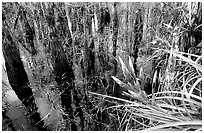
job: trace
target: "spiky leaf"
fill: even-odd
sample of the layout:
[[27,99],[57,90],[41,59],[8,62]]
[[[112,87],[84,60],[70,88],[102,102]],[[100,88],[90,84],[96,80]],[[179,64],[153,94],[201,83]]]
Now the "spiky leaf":
[[144,80],[144,76],[143,67],[141,67],[139,73],[139,78],[143,80]]
[[115,80],[117,84],[118,83],[121,87],[128,88],[129,86],[117,78],[113,76],[111,76],[114,80],[114,82]]
[[129,68],[131,69],[129,69],[132,74],[135,80],[136,78],[135,72],[131,59],[129,55]]
[[145,94],[147,94],[143,91],[138,92],[140,93],[136,93],[130,90],[128,92],[131,94],[134,99],[140,102],[145,103],[150,103],[150,102],[146,96]]
[[139,84],[135,85],[133,85],[129,83],[128,84],[131,88],[132,91],[136,93],[139,93],[140,89],[140,85]]
[[119,56],[119,60],[121,64],[122,68],[123,74],[126,79],[130,78],[131,74],[130,76],[130,73],[127,68],[125,64],[121,58]]

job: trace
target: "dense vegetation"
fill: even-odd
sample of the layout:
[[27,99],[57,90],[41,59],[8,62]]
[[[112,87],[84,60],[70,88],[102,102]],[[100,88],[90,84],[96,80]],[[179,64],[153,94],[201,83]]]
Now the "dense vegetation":
[[42,131],[51,130],[61,131],[72,130],[98,130],[102,131],[119,130],[132,130],[189,131],[202,130],[202,2],[171,2],[149,3],[51,3],[12,3],[6,2],[2,4],[2,49],[3,53],[2,57],[3,61],[2,92],[3,96],[2,100],[2,126],[3,130],[44,130]]

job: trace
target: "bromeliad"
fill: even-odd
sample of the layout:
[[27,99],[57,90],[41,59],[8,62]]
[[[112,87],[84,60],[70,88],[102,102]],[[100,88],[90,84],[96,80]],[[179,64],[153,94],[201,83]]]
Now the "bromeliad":
[[113,76],[110,76],[115,80],[113,81],[117,82],[120,86],[121,87],[126,91],[123,91],[123,95],[124,94],[140,102],[145,103],[145,104],[150,103],[149,98],[148,100],[147,95],[145,91],[144,90],[143,84],[143,80],[140,80],[140,77],[143,77],[140,73],[139,77],[136,77],[135,70],[134,70],[132,62],[130,56],[129,59],[129,64],[126,66],[122,59],[119,56],[119,63],[120,61],[122,71],[125,79],[124,82],[117,78]]

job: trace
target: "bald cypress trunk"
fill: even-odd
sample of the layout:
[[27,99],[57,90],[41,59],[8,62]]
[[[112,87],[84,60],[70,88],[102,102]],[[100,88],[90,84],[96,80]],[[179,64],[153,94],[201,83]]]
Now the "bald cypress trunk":
[[136,63],[138,56],[139,47],[141,44],[143,32],[143,24],[141,11],[139,8],[138,11],[136,15],[136,18],[134,26],[134,38],[133,51],[134,51],[133,55],[134,59],[134,63],[133,64],[136,75],[137,75],[138,70],[137,69]]
[[[57,12],[54,12],[57,10],[54,10],[56,5],[54,3],[49,9],[49,13],[52,18],[48,19],[47,20],[51,32],[50,33],[50,41],[53,60],[55,80],[58,83],[61,94],[61,102],[63,109],[64,107],[64,112],[63,117],[66,122],[66,126],[65,130],[73,130],[71,131],[83,130],[84,126],[84,119],[82,110],[80,106],[80,100],[78,97],[78,93],[75,87],[74,81],[75,79],[73,68],[73,66],[74,58],[73,60],[74,51],[72,50],[67,53],[66,52],[63,46],[63,43],[61,38],[69,38],[69,40],[67,44],[66,43],[66,47],[74,47],[73,36],[71,36],[71,31],[69,30],[68,23],[71,23],[71,18],[67,21],[68,19],[69,11],[65,10],[67,13],[66,17],[62,16],[56,16]],[[79,117],[79,118],[81,122],[79,127],[76,121],[75,122],[75,117]],[[64,27],[62,26],[67,25],[63,28],[62,28],[63,32],[64,33],[60,33],[58,29],[62,27]],[[58,23],[57,27],[56,23]]]
[[[118,30],[119,25],[118,21],[117,8],[117,3],[114,3],[114,7],[113,20],[113,39],[112,37],[113,45],[113,56],[116,57],[117,44]],[[116,75],[117,71],[117,63],[115,60],[114,65],[114,77]]]
[[[116,58],[117,46],[118,29],[119,25],[118,18],[117,8],[117,4],[116,1],[113,5],[114,10],[113,13],[113,35],[112,39],[113,45],[113,53],[112,53],[115,58]],[[120,87],[116,82],[115,84],[115,80],[114,82],[112,78],[111,77],[110,84],[111,88],[113,88],[113,94],[117,97],[121,97],[118,95],[122,94],[115,88],[120,88]],[[114,64],[113,75],[116,76],[117,72],[117,61],[115,60],[114,59],[113,64]]]
[[40,130],[45,130],[47,129],[43,127],[44,125],[44,123],[42,119],[41,121],[40,115],[37,111],[38,109],[36,105],[32,90],[29,86],[29,81],[25,70],[23,64],[21,60],[19,51],[13,38],[8,30],[7,24],[5,23],[4,22],[2,35],[3,37],[3,44],[2,42],[3,48],[3,53],[5,60],[5,64],[7,72],[9,82],[12,88],[15,92],[18,97],[22,102],[25,106],[31,118],[32,119],[33,119],[39,131]]

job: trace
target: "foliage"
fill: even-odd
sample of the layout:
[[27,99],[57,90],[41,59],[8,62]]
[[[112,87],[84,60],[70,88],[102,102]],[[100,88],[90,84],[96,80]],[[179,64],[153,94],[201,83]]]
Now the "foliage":
[[[145,104],[140,95],[138,95],[142,88],[142,84],[136,83],[137,79],[133,78],[134,70],[130,69],[131,63],[129,57],[129,64],[127,67],[119,56],[119,59],[124,77],[123,81],[113,76],[112,77],[123,89],[125,94],[131,97],[137,97],[133,101],[92,93],[101,97],[108,97],[120,101],[124,101],[125,104],[113,106],[112,108],[125,112],[129,117],[127,127],[126,125],[126,130],[145,130],[150,131],[155,130],[164,131],[168,130],[173,131],[190,131],[194,130],[198,131],[202,131],[202,59],[202,54],[199,50],[200,46],[195,50],[190,52],[191,47],[195,47],[196,45],[200,45],[201,42],[194,42],[185,40],[185,36],[195,37],[192,33],[186,32],[194,29],[197,34],[201,25],[192,24],[196,18],[190,17],[191,13],[196,14],[196,10],[190,9],[195,11],[195,12],[188,12],[186,8],[186,3],[181,3],[181,7],[175,8],[173,3],[163,3],[169,8],[160,8],[165,10],[161,16],[169,17],[170,20],[164,18],[161,20],[167,21],[167,22],[152,26],[162,31],[156,32],[155,39],[147,46],[153,50],[153,51],[148,60],[152,60],[155,64],[155,67],[160,68],[160,70],[155,72],[152,78],[154,84],[155,77],[159,82],[159,91],[152,94],[150,97],[151,104]],[[187,25],[189,26],[188,30],[182,26]],[[125,92],[125,90],[131,92],[135,92],[130,94]],[[190,26],[196,25],[199,27],[195,28]],[[156,6],[154,9],[158,11],[159,10]],[[142,71],[143,67],[141,67],[140,74]],[[183,44],[184,40],[187,44]],[[188,18],[186,20],[186,13]],[[171,24],[164,24],[169,22]],[[141,79],[141,74],[140,77],[136,77]],[[191,6],[195,8],[197,6]],[[164,14],[170,12],[170,14]],[[158,71],[158,77],[156,76]],[[134,82],[134,85],[130,84]],[[140,100],[137,99],[140,96]],[[140,119],[144,119],[141,122]],[[199,35],[201,35],[200,31]]]
[[[52,130],[70,130],[65,128],[66,120],[61,115],[67,115],[61,105],[60,96],[64,90],[59,90],[60,86],[55,82],[54,67],[54,60],[57,56],[52,52],[53,46],[62,45],[62,48],[74,71],[75,81],[74,79],[75,89],[71,94],[76,94],[80,101],[80,106],[83,110],[84,118],[84,130],[101,130],[105,131],[116,130],[136,131],[140,130],[181,131],[202,130],[202,20],[202,3],[190,2],[192,3],[182,2],[136,3],[117,3],[115,7],[113,3],[60,3],[42,3],[38,2],[32,3],[14,3],[4,2],[2,5],[2,12],[5,16],[5,20],[10,28],[11,35],[16,42],[22,61],[30,82],[36,99],[39,103],[42,118],[47,126]],[[90,53],[94,53],[94,75],[88,75],[87,68],[90,64]],[[137,46],[139,50],[137,59],[134,58],[134,44],[135,40],[139,40]],[[42,99],[49,104],[49,109],[45,111],[40,104]],[[148,82],[150,84],[149,89],[152,94],[148,95],[145,89]],[[3,84],[3,96],[8,88],[7,84]],[[74,120],[78,127],[81,126],[77,116]],[[59,43],[51,43],[52,38],[58,38]],[[121,93],[123,97],[116,97],[115,92]],[[141,34],[142,38],[138,39],[135,34]],[[3,109],[8,110],[6,103]],[[141,14],[141,21],[137,20]],[[114,24],[118,29],[113,29]],[[53,33],[55,28],[58,33]],[[118,34],[113,37],[113,32]],[[154,87],[158,82],[158,88]],[[90,46],[93,41],[94,47]],[[6,98],[2,97],[5,103]]]
[[[174,66],[174,68],[179,67],[184,67],[179,70],[174,70],[173,74],[166,70],[166,74],[160,75],[161,91],[152,95],[156,95],[150,99],[151,102],[145,102],[149,100],[142,95],[141,91],[141,87],[138,82],[136,85],[134,78],[131,77],[134,75],[134,69],[128,69],[124,64],[121,58],[119,57],[121,64],[121,68],[125,77],[125,81],[124,82],[120,80],[113,76],[112,77],[120,86],[129,91],[129,93],[124,93],[127,95],[134,98],[134,101],[130,101],[113,97],[109,97],[116,100],[124,101],[126,103],[121,105],[115,106],[110,107],[120,109],[124,107],[123,111],[127,112],[132,122],[139,123],[143,130],[159,130],[161,131],[169,129],[170,130],[184,131],[189,130],[201,130],[202,124],[201,118],[202,102],[202,90],[201,84],[202,70],[200,65],[188,58],[182,55],[184,53],[176,53],[172,51],[160,49],[156,52],[162,51],[166,53],[171,53],[176,61],[185,62],[181,65]],[[130,121],[127,130],[142,130],[131,126],[131,122]],[[146,119],[146,121],[140,122],[138,118]],[[104,97],[108,96],[92,93],[92,94]],[[134,85],[133,85],[129,82],[134,82]],[[164,75],[169,74],[169,77]],[[130,66],[132,64],[130,61]],[[200,57],[196,57],[199,59]],[[168,62],[169,64],[172,62]],[[148,123],[146,122],[148,119]]]

